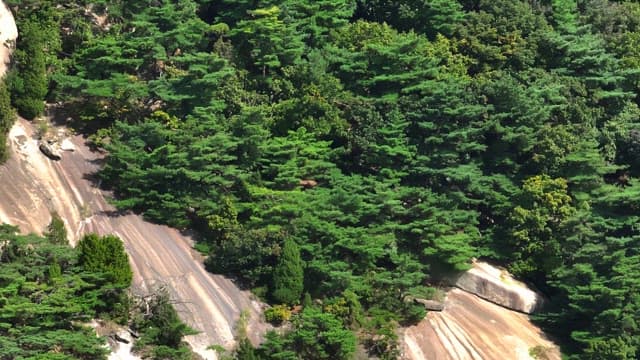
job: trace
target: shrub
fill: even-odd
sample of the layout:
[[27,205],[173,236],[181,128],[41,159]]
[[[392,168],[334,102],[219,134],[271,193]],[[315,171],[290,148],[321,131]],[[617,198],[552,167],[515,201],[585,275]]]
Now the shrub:
[[287,305],[275,305],[275,306],[268,308],[264,313],[266,321],[275,325],[280,325],[282,322],[287,321],[291,318],[291,311]]

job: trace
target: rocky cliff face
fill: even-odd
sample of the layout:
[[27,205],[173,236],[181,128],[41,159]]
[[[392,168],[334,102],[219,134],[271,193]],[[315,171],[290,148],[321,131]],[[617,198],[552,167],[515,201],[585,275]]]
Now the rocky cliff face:
[[202,333],[188,338],[193,348],[207,359],[215,359],[215,354],[205,348],[213,344],[231,346],[234,341],[234,326],[242,311],[249,311],[250,317],[248,332],[255,342],[265,332],[265,326],[260,320],[261,304],[253,300],[248,292],[239,290],[229,279],[206,272],[198,255],[190,247],[190,238],[171,228],[146,222],[139,215],[118,213],[105,199],[105,195],[91,179],[101,164],[101,155],[90,151],[80,136],[74,136],[67,139],[75,146],[75,151],[61,151],[61,161],[53,161],[40,152],[32,124],[20,118],[10,132],[11,158],[0,167],[0,221],[18,225],[22,232],[42,233],[50,220],[50,211],[57,211],[64,220],[73,243],[86,232],[108,233],[115,234],[123,239],[134,271],[134,291],[140,293],[151,291],[158,286],[166,286],[175,300],[178,312],[186,322]]
[[0,1],[0,78],[6,72],[8,64],[10,60],[10,56],[16,40],[18,36],[17,26],[16,25],[12,14],[3,2]]
[[523,283],[513,278],[506,270],[498,268],[483,262],[474,262],[473,267],[459,276],[454,282],[455,286],[463,290],[487,300],[510,309],[530,314],[541,307],[543,303],[543,298],[537,293],[529,288]]
[[429,312],[424,320],[414,326],[405,329],[402,337],[404,358],[414,360],[501,360],[505,359],[522,360],[536,359],[561,360],[559,348],[546,337],[538,327],[531,323],[527,315],[541,304],[542,298],[524,284],[512,278],[509,273],[486,263],[476,262],[470,270],[450,280],[456,287],[448,292],[441,312]]

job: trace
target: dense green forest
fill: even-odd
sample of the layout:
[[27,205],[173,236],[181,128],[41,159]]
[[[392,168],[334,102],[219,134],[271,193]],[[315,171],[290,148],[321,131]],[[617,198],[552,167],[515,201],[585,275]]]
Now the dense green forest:
[[[491,259],[542,290],[551,302],[537,320],[563,344],[563,352],[575,359],[640,359],[640,107],[640,4],[632,1],[584,0],[395,0],[128,0],[76,2],[14,0],[21,30],[14,70],[6,80],[14,105],[26,118],[39,115],[43,99],[60,102],[97,146],[110,152],[100,178],[115,192],[118,207],[142,213],[150,220],[199,231],[199,249],[208,253],[207,267],[213,272],[228,274],[276,306],[267,316],[275,321],[291,320],[291,332],[267,335],[267,343],[256,350],[241,340],[237,359],[351,359],[359,341],[373,355],[391,359],[398,355],[394,325],[415,323],[425,315],[421,306],[403,301],[406,295],[435,296],[430,282],[444,272],[467,269],[472,257]],[[292,315],[289,308],[303,303],[303,311]],[[4,93],[0,87],[0,107],[5,107]]]
[[113,323],[128,325],[141,334],[134,348],[144,359],[159,359],[192,360],[191,350],[182,341],[183,336],[194,333],[178,317],[166,292],[151,293],[146,303],[140,302],[126,291],[131,284],[132,273],[122,241],[114,236],[85,235],[74,249],[69,246],[63,221],[55,213],[44,237],[16,235],[19,228],[0,223],[0,360],[93,360],[106,359],[109,351],[104,337],[97,337],[94,329],[90,327],[90,322],[96,318]]
[[[129,271],[129,276],[116,280],[109,269],[89,264],[86,260],[97,254],[83,249],[71,249],[65,239],[52,234],[46,238],[34,236],[16,236],[17,228],[0,224],[0,342],[0,359],[105,359],[108,352],[104,346],[104,338],[97,337],[94,330],[88,326],[89,321],[98,316],[106,318],[117,319],[127,315],[128,310],[122,300],[131,280],[131,272],[127,263],[124,269]],[[118,238],[122,250],[102,253],[106,256],[127,260],[127,256]]]

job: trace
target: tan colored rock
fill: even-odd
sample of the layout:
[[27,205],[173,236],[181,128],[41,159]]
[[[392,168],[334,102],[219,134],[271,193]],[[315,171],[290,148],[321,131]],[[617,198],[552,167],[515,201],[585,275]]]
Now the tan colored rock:
[[499,305],[518,311],[529,314],[540,308],[543,302],[542,296],[529,288],[523,283],[515,279],[505,270],[496,267],[484,262],[474,262],[473,267],[469,270],[461,275],[455,282],[455,286],[468,292]]
[[421,299],[417,298],[416,300],[415,298],[415,302],[422,304],[425,308],[426,310],[433,311],[442,311],[444,308],[444,302],[436,301],[438,300],[433,300]]
[[544,351],[547,360],[560,360],[561,356],[558,348],[554,343],[547,339],[541,330],[531,322],[526,314],[509,310],[459,289],[454,289],[448,292],[443,312],[429,312],[424,320],[404,330],[401,337],[402,359],[413,360],[535,360],[531,355],[531,350]]
[[17,27],[12,14],[4,3],[0,1],[0,77],[3,76],[7,69],[7,65],[10,61],[10,57],[18,35]]
[[41,152],[49,158],[53,160],[61,160],[61,157],[59,153],[56,148],[52,145],[45,141],[41,141],[39,145],[39,148]]
[[60,148],[60,150],[67,151],[75,151],[75,145],[67,138],[66,138],[61,141],[59,146]]
[[123,239],[134,274],[132,290],[135,294],[143,294],[159,285],[166,287],[175,303],[176,311],[188,325],[201,333],[184,338],[199,355],[208,360],[216,358],[215,352],[207,349],[209,345],[218,344],[231,349],[235,342],[235,327],[242,311],[249,312],[247,328],[248,336],[256,344],[269,327],[262,322],[262,305],[247,292],[240,289],[230,280],[222,276],[207,273],[199,256],[192,248],[192,239],[176,230],[168,227],[145,222],[140,215],[119,213],[107,200],[104,193],[92,180],[105,154],[90,151],[81,135],[74,135],[68,139],[75,145],[76,151],[64,153],[64,161],[53,161],[42,155],[35,134],[34,124],[19,118],[9,132],[10,158],[0,166],[0,221],[19,226],[22,233],[42,233],[51,219],[50,212],[55,210],[65,221],[70,241],[73,245],[84,233],[113,234]]

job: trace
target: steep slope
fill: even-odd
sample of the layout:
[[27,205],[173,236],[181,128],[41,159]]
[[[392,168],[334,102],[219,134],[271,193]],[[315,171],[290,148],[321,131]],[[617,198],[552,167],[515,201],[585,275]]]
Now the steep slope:
[[534,359],[559,360],[561,357],[557,346],[546,338],[540,329],[533,324],[525,313],[530,313],[542,302],[542,298],[523,284],[515,280],[505,271],[482,262],[475,262],[471,269],[452,281],[457,286],[447,293],[443,311],[439,312],[429,312],[423,321],[404,330],[403,344],[404,358],[414,360],[489,360],[510,359],[525,360]]
[[186,322],[203,333],[188,338],[195,350],[209,358],[215,358],[214,352],[204,350],[208,345],[215,344],[230,346],[233,342],[234,326],[242,310],[250,313],[249,332],[256,341],[265,328],[260,321],[260,304],[252,300],[249,293],[238,289],[229,279],[207,273],[198,256],[190,247],[190,239],[174,229],[146,222],[139,216],[131,214],[119,214],[105,199],[103,192],[91,181],[92,175],[99,167],[102,155],[89,151],[80,135],[70,138],[76,150],[63,152],[61,161],[52,161],[39,151],[32,124],[20,118],[10,132],[12,156],[5,164],[0,166],[0,220],[20,226],[21,231],[41,233],[50,220],[50,211],[57,211],[65,221],[74,243],[84,233],[92,231],[102,234],[111,233],[116,234],[124,240],[134,272],[134,292],[144,293],[160,286],[167,286],[176,302],[176,308]]
[[13,46],[13,42],[17,39],[18,35],[17,27],[12,14],[3,2],[0,2],[0,77],[6,72],[8,64],[10,60],[11,51]]

